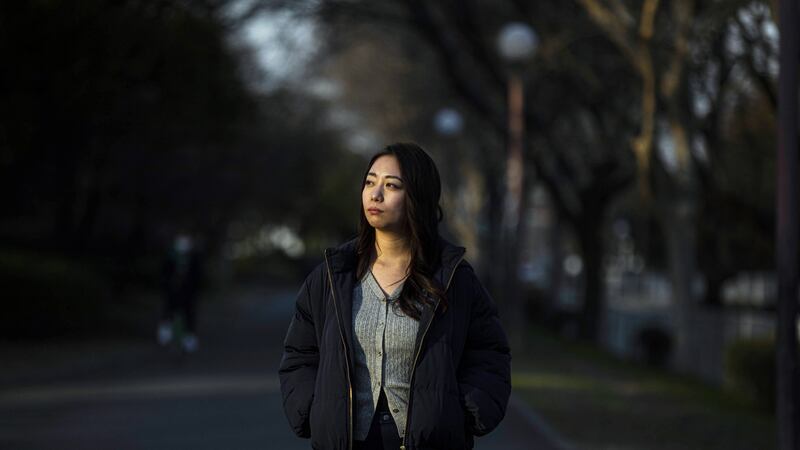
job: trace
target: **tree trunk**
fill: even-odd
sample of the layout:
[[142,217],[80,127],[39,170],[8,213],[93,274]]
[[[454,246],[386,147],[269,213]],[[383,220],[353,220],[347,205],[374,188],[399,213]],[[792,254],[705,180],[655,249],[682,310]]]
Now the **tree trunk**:
[[675,366],[682,371],[691,370],[696,358],[691,345],[691,326],[690,322],[691,310],[694,305],[692,290],[692,282],[696,272],[695,233],[693,207],[684,200],[673,200],[672,204],[666,207],[660,214],[660,220],[665,239],[672,290],[672,310],[675,335]]
[[496,262],[501,260],[503,254],[502,225],[503,185],[501,179],[490,169],[484,171],[487,194],[485,213],[486,227],[482,232],[481,270],[487,290],[498,298],[501,294],[502,283],[504,278],[502,271],[503,267]]
[[583,306],[580,317],[580,327],[579,332],[582,339],[594,342],[598,342],[601,336],[605,306],[602,259],[604,254],[604,243],[602,237],[602,212],[593,209],[581,217],[577,230],[583,258],[584,273]]
[[62,154],[57,158],[58,162],[57,185],[59,191],[56,195],[57,202],[53,233],[58,247],[68,252],[74,252],[75,224],[75,214],[77,198],[76,185],[76,164],[73,152],[65,148]]
[[549,240],[551,262],[549,270],[549,281],[548,294],[543,307],[544,315],[544,319],[549,322],[554,318],[556,312],[562,286],[563,275],[562,260],[563,260],[561,219],[558,214],[554,214],[554,219],[551,230]]
[[84,182],[79,184],[80,192],[79,212],[76,230],[78,248],[83,249],[90,243],[94,233],[98,217],[103,205],[103,190],[105,170],[109,156],[107,144],[95,142],[92,146],[92,151],[84,171]]
[[722,306],[722,295],[721,291],[722,285],[727,278],[726,277],[712,276],[707,276],[706,281],[706,289],[703,302],[705,306],[716,307]]
[[86,189],[88,191],[83,194],[83,202],[78,222],[76,228],[76,242],[78,249],[82,250],[86,248],[90,241],[94,232],[95,226],[100,209],[102,193],[99,185],[99,181],[94,179]]

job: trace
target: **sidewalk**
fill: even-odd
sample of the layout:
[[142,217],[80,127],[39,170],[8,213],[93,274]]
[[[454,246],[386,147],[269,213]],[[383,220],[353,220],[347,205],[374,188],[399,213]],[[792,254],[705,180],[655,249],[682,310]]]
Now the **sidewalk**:
[[22,343],[4,342],[0,343],[0,361],[3,361],[3,368],[0,372],[0,391],[22,385],[40,383],[56,380],[79,378],[83,375],[104,369],[123,366],[134,361],[142,361],[152,354],[154,343],[148,339],[131,337],[104,340],[92,339],[80,339],[64,341],[51,340],[40,342],[28,342]]

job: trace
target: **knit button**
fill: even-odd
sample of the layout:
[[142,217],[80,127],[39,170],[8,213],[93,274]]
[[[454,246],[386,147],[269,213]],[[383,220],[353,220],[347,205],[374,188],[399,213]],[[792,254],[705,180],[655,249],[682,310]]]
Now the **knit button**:
[[393,409],[392,412],[397,413],[399,412],[399,409]]

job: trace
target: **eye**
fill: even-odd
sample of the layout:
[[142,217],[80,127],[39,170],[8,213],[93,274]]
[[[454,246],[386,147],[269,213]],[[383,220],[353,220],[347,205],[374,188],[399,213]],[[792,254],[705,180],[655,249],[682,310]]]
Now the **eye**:
[[374,182],[372,180],[368,179],[366,179],[364,185],[366,186],[370,186],[374,185]]
[[386,186],[392,189],[401,189],[402,187],[394,183],[387,183],[387,185]]

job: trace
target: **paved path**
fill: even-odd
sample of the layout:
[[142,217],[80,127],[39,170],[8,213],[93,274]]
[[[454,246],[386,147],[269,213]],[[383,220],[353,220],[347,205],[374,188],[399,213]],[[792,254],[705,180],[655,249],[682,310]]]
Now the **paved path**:
[[[0,449],[90,449],[94,450],[187,449],[197,450],[246,449],[309,449],[309,441],[294,438],[283,415],[276,371],[281,352],[281,342],[292,312],[294,292],[255,288],[235,290],[226,299],[202,305],[200,327],[203,332],[200,352],[185,359],[145,341],[131,347],[125,354],[103,355],[89,367],[60,367],[28,373],[0,375]],[[558,438],[524,405],[512,398],[506,420],[494,433],[477,440],[476,447],[482,450],[555,450]],[[58,346],[48,351],[59,352]]]

